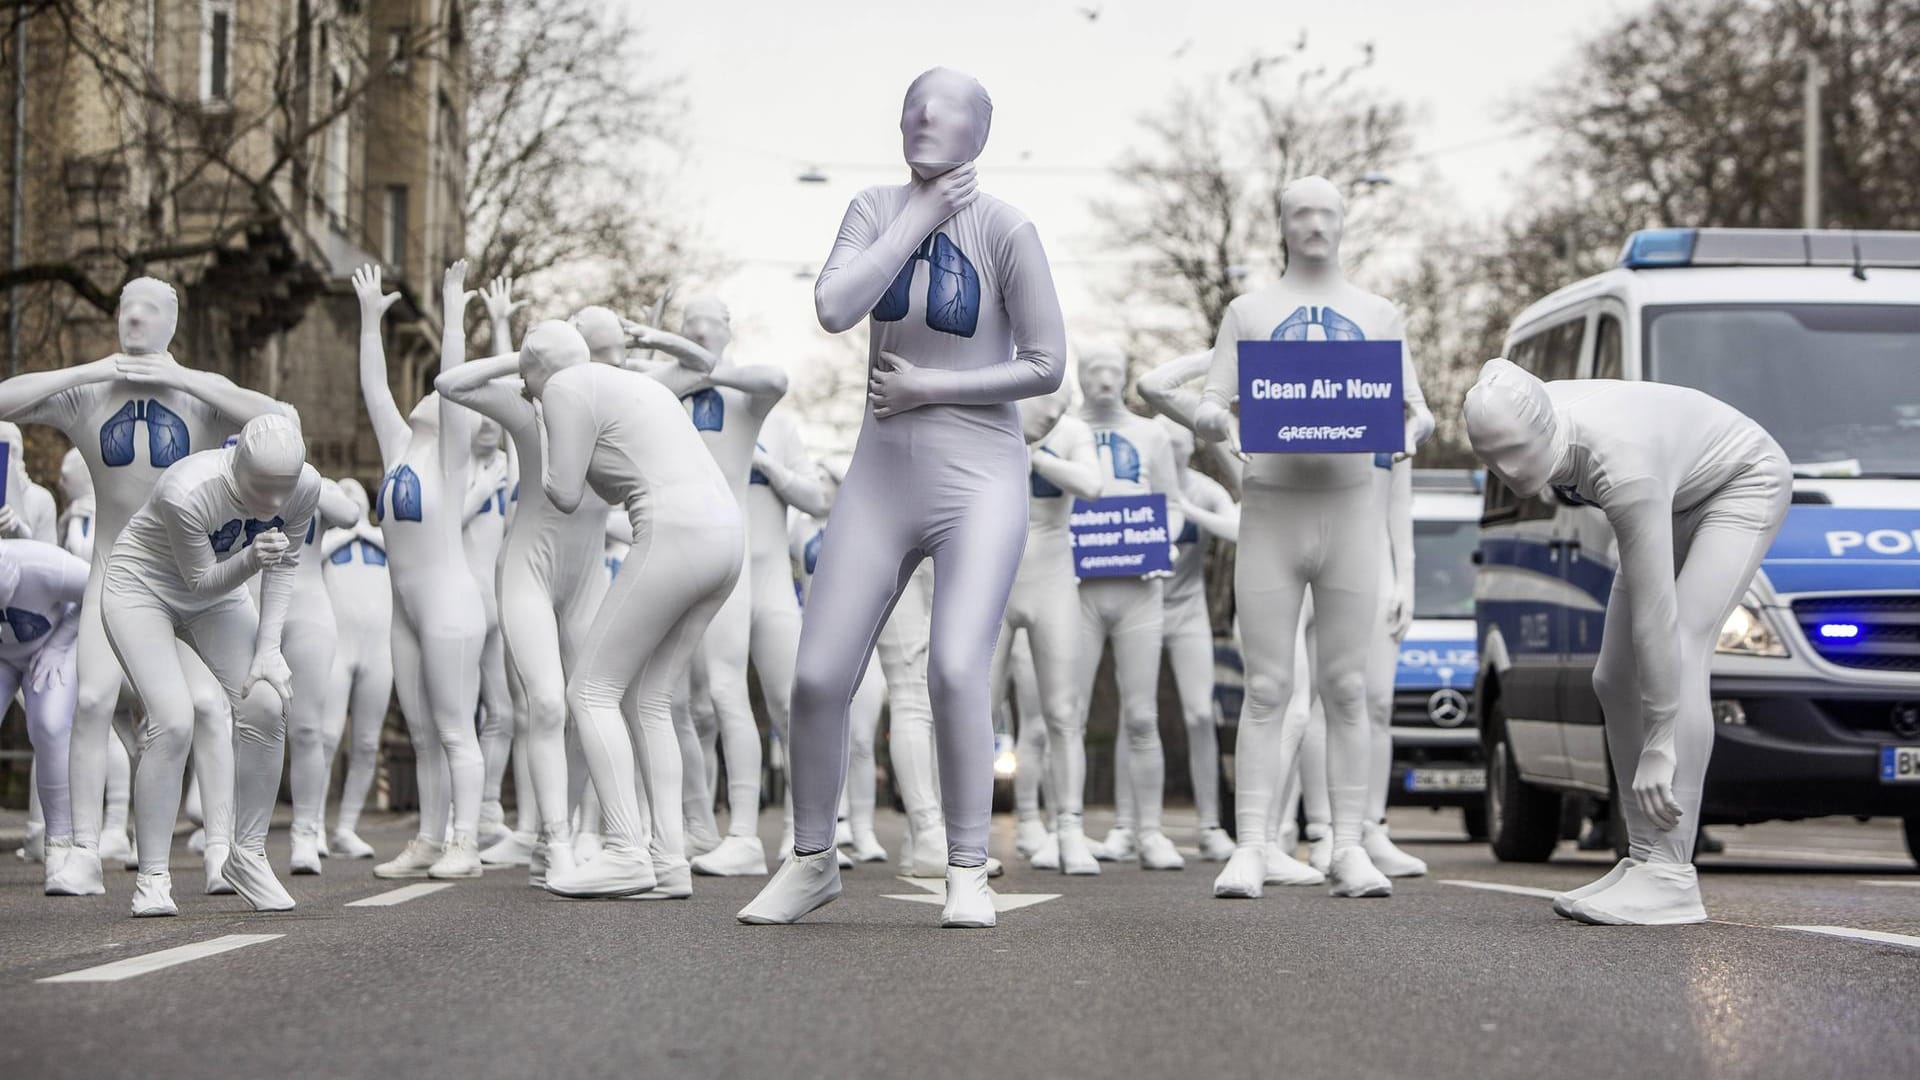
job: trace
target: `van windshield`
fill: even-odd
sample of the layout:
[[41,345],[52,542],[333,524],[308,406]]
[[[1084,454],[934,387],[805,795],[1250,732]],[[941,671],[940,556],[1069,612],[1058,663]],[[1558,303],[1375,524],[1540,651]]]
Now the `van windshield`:
[[1471,559],[1479,541],[1478,521],[1416,520],[1414,526],[1415,618],[1470,619],[1475,615],[1474,590],[1476,568]]
[[1644,312],[1646,372],[1651,380],[1695,388],[1727,402],[1757,421],[1779,442],[1799,472],[1812,475],[1920,478],[1920,305],[1770,304],[1648,307]]

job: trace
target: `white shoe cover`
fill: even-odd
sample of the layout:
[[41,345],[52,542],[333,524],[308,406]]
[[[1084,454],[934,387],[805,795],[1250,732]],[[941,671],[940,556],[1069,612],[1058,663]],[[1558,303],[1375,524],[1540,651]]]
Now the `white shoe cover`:
[[429,870],[440,857],[443,851],[442,844],[417,836],[409,840],[402,852],[393,859],[374,867],[374,876],[384,879],[412,879],[427,878]]
[[438,880],[471,879],[482,877],[483,868],[479,855],[476,837],[473,833],[456,832],[451,841],[444,848],[440,858],[429,867],[427,877]]
[[[853,833],[849,821],[843,818],[837,821],[834,842],[834,846],[839,847],[850,846],[853,842]],[[791,850],[792,845],[790,832],[783,836],[783,848]]]
[[[691,860],[693,873],[709,876],[763,876],[767,874],[766,860],[762,842],[756,837],[742,837],[729,835],[716,848]],[[829,848],[829,854],[836,850]]]
[[210,895],[232,895],[237,891],[224,877],[225,868],[229,859],[230,847],[227,843],[215,843],[204,849],[203,864],[205,879],[205,894]]
[[1140,835],[1138,854],[1143,870],[1184,870],[1185,860],[1171,841],[1163,833],[1153,832]]
[[208,846],[208,838],[205,828],[197,828],[189,835],[188,844],[189,851],[196,854],[204,853]]
[[560,873],[550,866],[546,876],[545,890],[554,895],[573,898],[598,898],[628,896],[646,892],[655,888],[658,882],[648,853],[616,844],[604,846],[595,859],[576,865],[570,873]]
[[742,923],[754,925],[790,924],[838,898],[841,892],[840,869],[830,850],[788,859],[752,902],[738,912],[736,917]]
[[1580,922],[1598,925],[1675,925],[1701,923],[1707,920],[1700,892],[1696,869],[1690,864],[1646,862],[1628,868],[1614,885],[1571,903],[1571,916]]
[[1399,878],[1424,876],[1428,871],[1427,863],[1399,848],[1390,839],[1388,825],[1369,822],[1363,826],[1362,846],[1377,869],[1390,878]]
[[590,832],[577,832],[573,838],[572,847],[576,865],[583,864],[598,856],[604,845],[602,834]]
[[1223,862],[1229,859],[1236,849],[1236,844],[1223,828],[1215,826],[1199,830],[1198,843],[1201,860],[1209,862]]
[[124,869],[138,869],[137,856],[134,851],[127,833],[123,830],[102,831],[98,848],[103,864],[118,861]]
[[482,801],[476,832],[476,839],[479,847],[483,848],[490,847],[513,833],[505,824],[504,809],[498,800]]
[[693,893],[691,864],[684,858],[669,859],[656,857],[654,861],[656,884],[653,890],[641,895],[642,900],[689,899]]
[[1238,846],[1214,881],[1213,894],[1216,898],[1239,899],[1257,899],[1263,896],[1266,877],[1266,854],[1270,846],[1248,844]]
[[1391,897],[1393,890],[1391,881],[1375,867],[1362,847],[1355,845],[1336,849],[1331,857],[1328,878],[1331,884],[1330,891],[1331,896],[1352,898],[1367,897]]
[[910,852],[911,861],[904,871],[905,876],[916,878],[946,878],[948,854],[944,831],[915,832]]
[[[852,868],[855,864],[853,857],[843,849],[836,847],[836,860],[841,869]],[[786,857],[791,857],[791,847],[786,852]]]
[[988,878],[998,878],[1004,875],[1004,866],[1001,861],[994,857],[989,856],[984,864]]
[[701,855],[714,850],[722,843],[723,838],[703,821],[697,822],[689,817],[685,824],[685,836],[686,850],[689,856]]
[[177,915],[177,908],[171,896],[171,882],[170,873],[162,871],[154,873],[140,873],[136,880],[136,886],[131,906],[131,915],[136,918],[173,916]]
[[1049,833],[1044,841],[1029,856],[1030,865],[1036,869],[1057,870],[1061,867],[1059,840],[1057,833]]
[[1622,859],[1602,877],[1588,884],[1561,894],[1553,900],[1553,909],[1556,914],[1564,918],[1573,918],[1571,910],[1573,903],[1611,887],[1618,882],[1629,868],[1640,865],[1640,861],[1630,856]]
[[1134,832],[1130,829],[1114,827],[1100,843],[1091,846],[1091,852],[1097,860],[1111,862],[1132,860],[1137,854]]
[[[548,873],[571,874],[577,866],[570,835],[562,835],[537,841],[530,852],[528,862],[529,886],[544,890]],[[485,863],[484,851],[481,862]]]
[[341,828],[335,828],[331,838],[331,846],[338,856],[347,859],[356,859],[373,858],[376,854],[375,849],[358,836],[355,832]]
[[294,875],[319,875],[322,871],[319,850],[319,835],[317,830],[310,831],[297,826],[291,831],[291,846],[292,852],[289,865],[289,874]]
[[15,852],[17,857],[27,862],[40,863],[45,861],[45,850],[46,840],[43,826],[36,827],[30,823],[25,841]]
[[1306,827],[1306,836],[1309,846],[1308,866],[1324,874],[1330,871],[1333,844],[1330,827],[1325,825],[1310,825]]
[[1297,820],[1291,819],[1280,829],[1278,837],[1272,842],[1290,855],[1297,850],[1300,838],[1300,830]]
[[1059,868],[1063,874],[1078,876],[1098,876],[1101,872],[1099,863],[1082,830],[1075,826],[1062,825],[1057,831]]
[[222,873],[223,878],[256,912],[292,910],[296,903],[275,877],[265,856],[251,852],[239,847],[233,847],[229,851]]
[[482,864],[488,866],[527,866],[537,839],[532,833],[508,832],[505,836],[483,846],[479,856]]
[[333,855],[323,820],[316,827],[315,832],[320,858],[329,858]]
[[51,896],[86,896],[105,894],[101,862],[97,849],[75,845],[65,855],[59,866],[50,868],[44,883],[44,894]]
[[987,867],[949,866],[946,873],[946,899],[942,914],[941,924],[943,928],[990,928],[996,925],[997,917],[988,880]]
[[860,863],[886,862],[888,853],[871,830],[866,830],[855,834],[852,844],[854,859]]
[[1263,852],[1266,884],[1284,886],[1309,886],[1323,884],[1326,880],[1326,873],[1298,860],[1291,854],[1291,850],[1268,844]]
[[1016,852],[1023,857],[1031,857],[1046,841],[1049,835],[1044,823],[1039,817],[1021,819],[1016,825]]

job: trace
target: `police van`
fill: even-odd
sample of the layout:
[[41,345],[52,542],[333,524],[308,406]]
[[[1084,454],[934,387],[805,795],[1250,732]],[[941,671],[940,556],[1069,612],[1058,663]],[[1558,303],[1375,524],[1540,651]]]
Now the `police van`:
[[[1771,230],[1680,229],[1639,231],[1628,240],[1616,268],[1561,289],[1522,311],[1506,337],[1506,357],[1543,379],[1602,378],[1657,381],[1700,389],[1733,405],[1768,429],[1792,461],[1796,478],[1790,514],[1749,591],[1722,628],[1710,676],[1716,740],[1705,790],[1702,825],[1837,815],[1901,817],[1909,849],[1920,859],[1920,233]],[[1480,664],[1474,687],[1488,771],[1488,827],[1501,860],[1544,861],[1561,837],[1563,795],[1591,796],[1617,806],[1622,782],[1610,766],[1592,675],[1617,558],[1615,541],[1600,510],[1561,502],[1552,492],[1524,501],[1489,476],[1482,510],[1476,602]]]
[[1485,773],[1479,738],[1472,723],[1471,696],[1477,668],[1473,556],[1483,500],[1475,473],[1465,470],[1416,469],[1413,473],[1414,618],[1398,651],[1392,715],[1393,760],[1389,804],[1462,808],[1468,835],[1483,838]]

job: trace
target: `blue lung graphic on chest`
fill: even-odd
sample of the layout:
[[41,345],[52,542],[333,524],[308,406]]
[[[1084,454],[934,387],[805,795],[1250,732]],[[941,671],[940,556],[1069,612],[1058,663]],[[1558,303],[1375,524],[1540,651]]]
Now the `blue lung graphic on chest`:
[[910,310],[910,295],[915,268],[923,260],[929,264],[925,317],[926,324],[936,331],[966,338],[972,337],[977,326],[980,308],[980,280],[974,265],[964,252],[943,233],[935,233],[909,258],[871,313],[877,322],[893,322],[903,320]]
[[216,553],[225,554],[231,551],[236,541],[244,534],[244,541],[239,545],[243,548],[251,545],[260,533],[273,529],[280,529],[284,527],[283,517],[276,516],[266,522],[255,519],[231,519],[214,532],[209,534],[209,541]]
[[717,389],[707,388],[695,392],[686,398],[690,405],[692,422],[697,431],[722,431],[724,426],[726,408],[724,398]]
[[[1365,334],[1358,325],[1331,307],[1323,306],[1300,306],[1272,330],[1269,341],[1304,341],[1317,340],[1340,341],[1366,341]],[[1322,334],[1317,336],[1312,333],[1313,326],[1321,328]]]
[[388,515],[397,521],[422,521],[421,485],[418,475],[408,465],[401,465],[385,477],[373,506],[372,517],[375,524],[380,524]]
[[100,435],[102,460],[108,467],[122,467],[134,463],[136,430],[141,423],[146,424],[150,464],[156,468],[166,468],[191,453],[190,433],[184,420],[157,400],[149,399],[145,401],[128,401],[101,426]]
[[1183,545],[1196,543],[1199,538],[1198,530],[1194,521],[1190,518],[1185,520],[1182,530],[1177,537],[1175,543]]
[[365,540],[345,543],[331,555],[329,561],[336,565],[352,563],[356,548],[359,552],[361,562],[370,566],[384,566],[388,562],[385,554],[379,547]]
[[[750,468],[749,483],[766,486],[771,486],[765,474],[757,467]],[[766,452],[765,446],[757,442],[755,446],[757,451]]]
[[8,606],[0,615],[11,630],[14,640],[21,643],[30,643],[43,637],[51,631],[52,625],[50,621],[38,613],[29,610]]
[[1132,442],[1118,433],[1107,431],[1096,432],[1096,444],[1110,449],[1113,475],[1115,479],[1130,482],[1139,482],[1141,478],[1141,464],[1138,450]]
[[1562,500],[1571,505],[1598,508],[1598,504],[1581,495],[1575,485],[1552,485],[1552,489]]
[[814,573],[818,562],[825,535],[825,529],[817,531],[803,545],[803,562],[806,572],[810,575]]
[[[1035,498],[1058,498],[1063,496],[1064,492],[1059,487],[1035,470],[1030,470],[1030,495]],[[1041,446],[1040,452],[1057,457],[1051,450]]]

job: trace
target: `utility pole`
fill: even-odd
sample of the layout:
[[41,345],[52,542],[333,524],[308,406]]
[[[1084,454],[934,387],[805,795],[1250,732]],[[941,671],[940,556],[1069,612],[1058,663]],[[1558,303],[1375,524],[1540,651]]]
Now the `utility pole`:
[[1806,54],[1806,67],[1803,97],[1803,227],[1809,229],[1821,228],[1821,97],[1825,74],[1817,54],[1809,49]]

